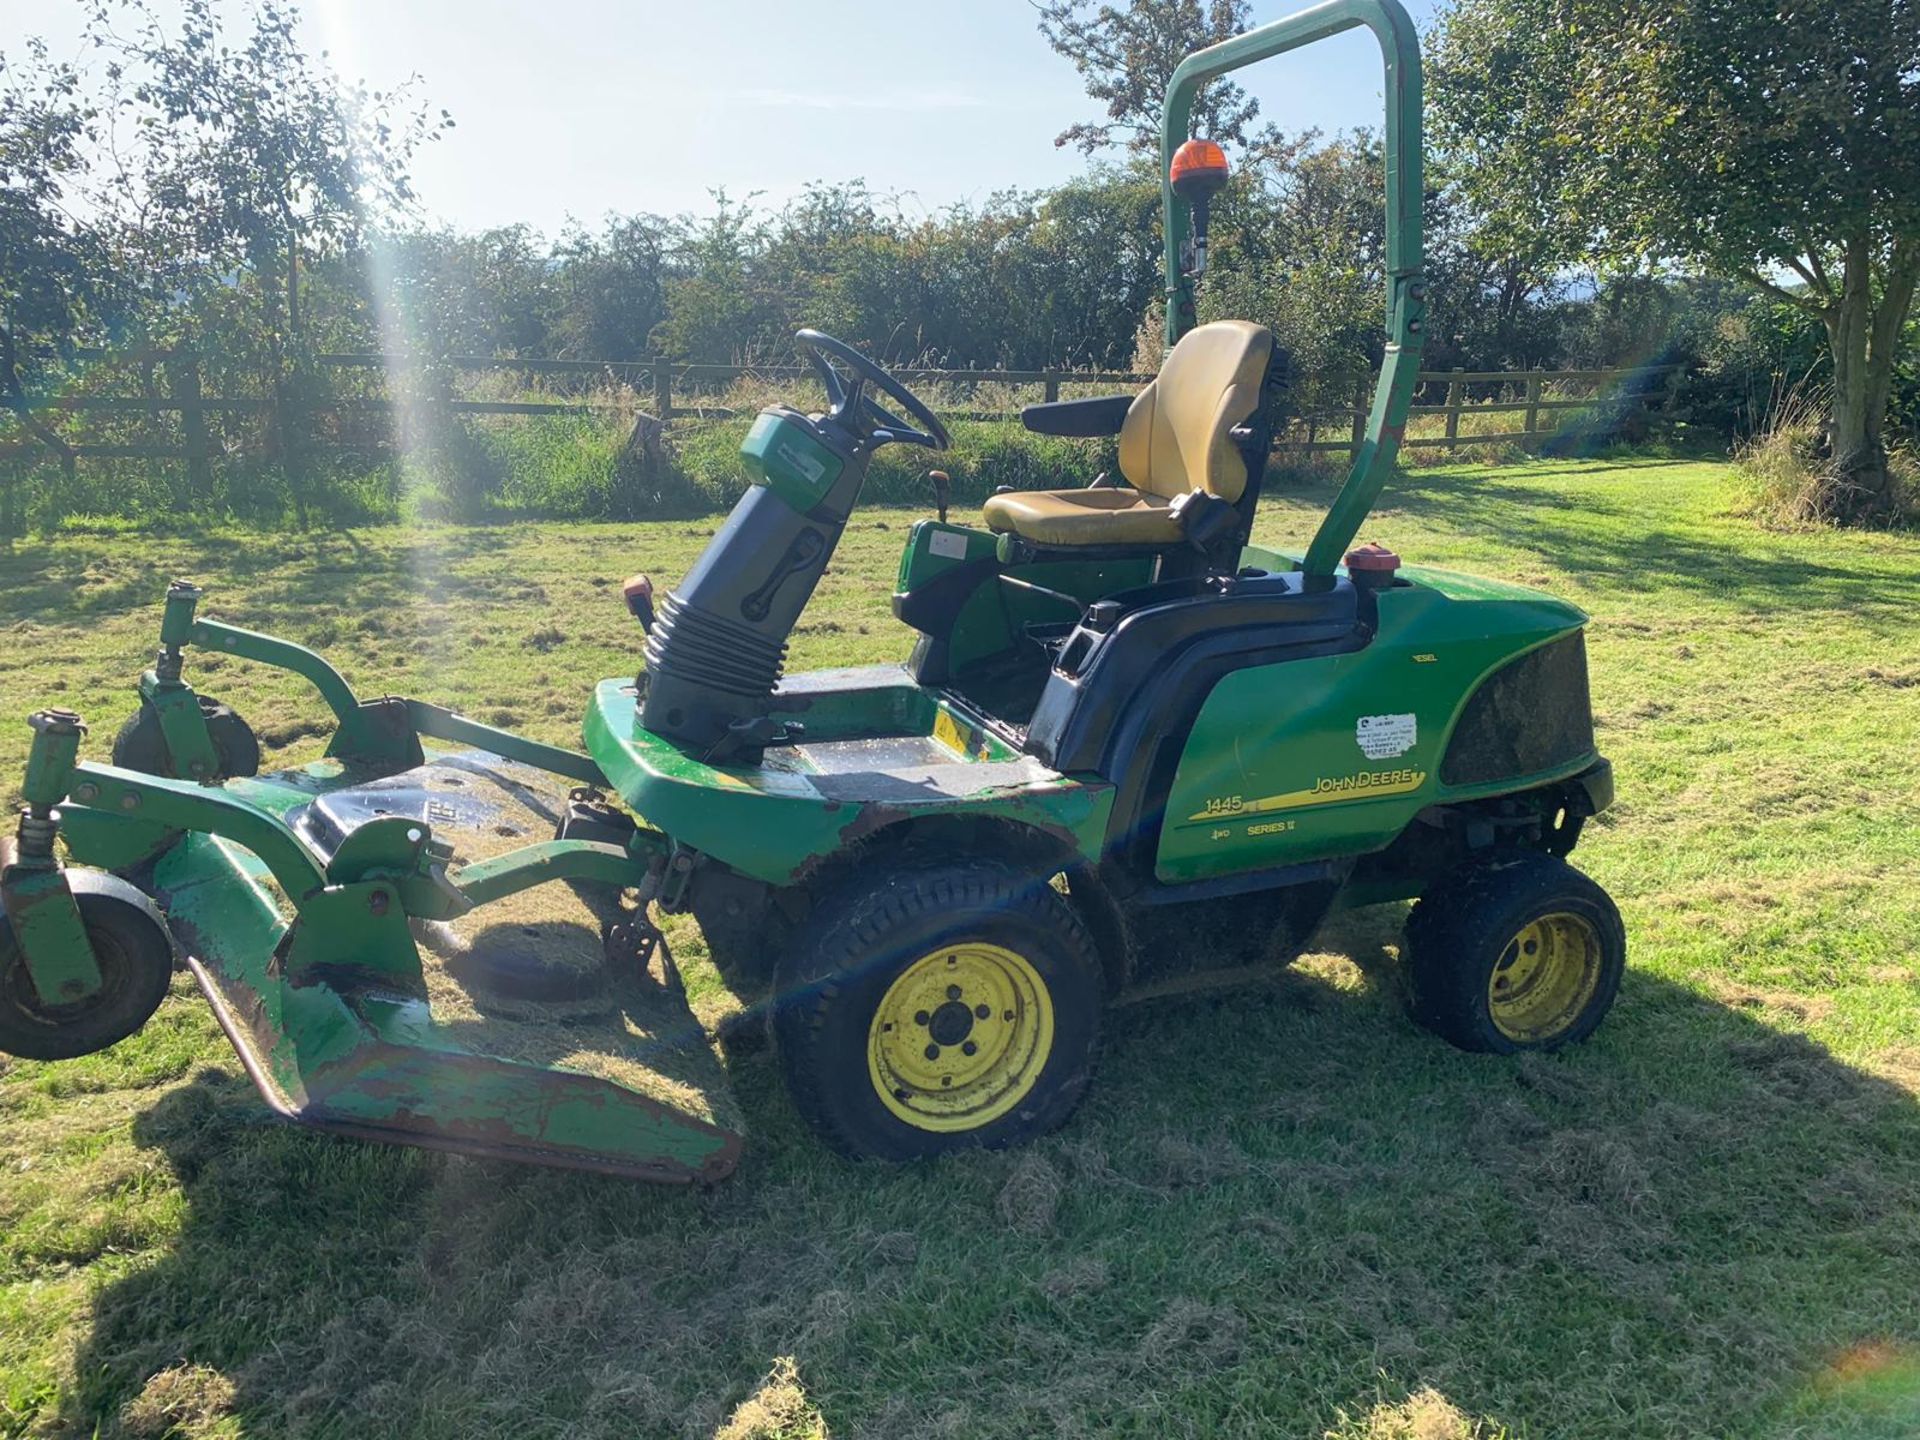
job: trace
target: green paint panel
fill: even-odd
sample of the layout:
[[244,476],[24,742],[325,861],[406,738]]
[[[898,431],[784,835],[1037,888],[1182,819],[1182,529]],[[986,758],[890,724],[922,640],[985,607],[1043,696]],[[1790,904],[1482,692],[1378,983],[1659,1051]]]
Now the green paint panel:
[[[1074,612],[1055,600],[987,578],[962,601],[949,637],[950,667],[956,675],[1024,643],[1025,624],[1075,618]],[[895,592],[907,593],[961,564],[995,555],[998,538],[986,531],[925,520],[916,522],[904,547]],[[1086,561],[1052,560],[1008,569],[1014,577],[1073,597],[1081,607],[1108,594],[1150,582],[1155,562],[1151,558]]]
[[216,751],[195,692],[183,682],[162,682],[155,671],[149,670],[143,674],[139,683],[139,693],[153,708],[158,719],[170,765],[175,774],[188,778],[199,779],[214,776],[218,768]]
[[738,1161],[739,1137],[599,1077],[521,1064],[458,1043],[434,1023],[428,1004],[387,987],[341,989],[336,980],[342,970],[367,970],[377,955],[418,957],[397,905],[376,916],[368,902],[380,886],[368,884],[331,888],[308,902],[284,967],[275,952],[289,925],[286,902],[263,865],[244,849],[213,836],[190,833],[157,864],[154,882],[169,906],[172,925],[194,957],[195,975],[268,1104],[302,1123],[381,1139],[609,1170],[660,1180],[718,1179]]
[[741,458],[754,483],[766,485],[795,511],[806,514],[824,500],[844,468],[844,461],[821,443],[801,425],[771,409],[758,415],[741,445]]
[[[1571,606],[1509,587],[1519,598],[1462,603],[1422,584],[1388,590],[1379,595],[1379,632],[1364,650],[1241,670],[1226,677],[1210,693],[1192,730],[1172,785],[1155,867],[1162,881],[1180,882],[1379,849],[1393,840],[1427,804],[1519,789],[1524,779],[1453,789],[1439,782],[1440,762],[1459,713],[1479,682],[1505,661],[1578,628],[1585,618]],[[1592,751],[1531,781],[1544,781],[1575,773],[1597,758]]]
[[941,521],[923,519],[914,523],[902,552],[895,588],[897,593],[904,593],[963,563],[988,557],[995,553],[996,539],[991,533]]
[[8,866],[0,880],[4,910],[34,989],[44,1003],[71,1003],[98,992],[102,976],[76,902],[61,870],[53,866],[15,865]]
[[[1086,860],[1097,858],[1112,803],[1111,786],[1075,783],[1030,761],[999,763],[991,746],[986,760],[956,754],[955,765],[982,765],[980,789],[943,789],[930,784],[907,784],[886,775],[843,775],[829,797],[802,765],[711,766],[640,726],[632,682],[612,678],[598,685],[586,722],[587,746],[621,796],[646,822],[683,844],[712,855],[744,874],[776,884],[791,884],[843,845],[888,824],[934,816],[976,816],[1010,821],[1045,830]],[[969,731],[985,731],[981,720],[953,707],[926,706],[925,727],[897,734],[935,735],[942,713],[962,717]],[[840,697],[838,704],[857,707],[866,693],[876,714],[891,712],[899,686],[880,684],[873,690]]]

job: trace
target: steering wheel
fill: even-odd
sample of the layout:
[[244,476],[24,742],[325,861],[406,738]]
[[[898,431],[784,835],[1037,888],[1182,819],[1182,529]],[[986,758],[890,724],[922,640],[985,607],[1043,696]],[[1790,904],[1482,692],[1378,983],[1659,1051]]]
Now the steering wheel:
[[[844,342],[814,329],[801,329],[795,336],[802,350],[822,378],[831,408],[827,416],[851,430],[864,431],[877,443],[900,442],[940,451],[951,447],[951,436],[929,407],[879,365]],[[913,428],[878,404],[865,388],[870,384],[894,400],[924,429]],[[837,360],[851,375],[851,381],[844,380],[832,362]]]

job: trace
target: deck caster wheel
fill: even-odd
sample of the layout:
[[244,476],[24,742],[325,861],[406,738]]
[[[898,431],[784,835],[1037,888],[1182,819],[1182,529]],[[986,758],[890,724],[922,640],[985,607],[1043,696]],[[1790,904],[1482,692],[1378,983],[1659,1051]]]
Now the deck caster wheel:
[[[259,773],[262,752],[256,734],[243,718],[229,706],[201,694],[196,698],[213,744],[221,778],[253,776]],[[170,778],[175,778],[157,713],[152,704],[143,697],[139,708],[118,731],[112,750],[112,761],[117,767]]]
[[1550,854],[1510,853],[1455,871],[1430,889],[1408,918],[1404,949],[1414,1019],[1462,1050],[1501,1053],[1553,1049],[1586,1039],[1601,1023],[1616,998],[1625,965],[1626,941],[1618,910],[1601,886]]
[[982,861],[866,872],[820,904],[806,940],[776,970],[774,1035],[795,1107],[830,1146],[849,1156],[902,1160],[1022,1142],[1054,1129],[1070,1115],[1090,1080],[1103,994],[1101,970],[1091,939],[1065,898],[1044,882],[1002,865]]
[[36,992],[9,920],[0,915],[0,1052],[30,1060],[67,1060],[106,1049],[141,1028],[166,996],[174,966],[173,947],[164,925],[151,901],[127,882],[96,872],[68,871],[68,878],[100,972],[102,985],[94,995],[71,1004],[47,1004]]

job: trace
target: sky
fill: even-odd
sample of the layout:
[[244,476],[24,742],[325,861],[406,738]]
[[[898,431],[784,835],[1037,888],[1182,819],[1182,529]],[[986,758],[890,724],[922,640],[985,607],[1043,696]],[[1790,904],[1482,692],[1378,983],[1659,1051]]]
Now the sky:
[[[572,218],[592,226],[608,213],[707,211],[715,188],[774,207],[812,181],[861,179],[916,212],[983,198],[1000,188],[1054,185],[1085,168],[1080,153],[1051,143],[1069,123],[1099,117],[1071,64],[1046,46],[1028,0],[526,0],[300,0],[306,44],[344,78],[385,89],[416,76],[420,97],[451,112],[457,126],[418,155],[413,172],[427,219],[466,228],[525,223],[552,236]],[[1268,119],[1289,130],[1379,124],[1383,99],[1378,48],[1368,32],[1352,31],[1239,76]],[[0,53],[13,52],[28,35],[45,36],[55,57],[80,59],[81,0],[0,0]],[[1253,0],[1256,24],[1302,8],[1301,0]],[[1416,23],[1429,24],[1438,0],[1409,0]],[[178,12],[173,0],[151,0],[162,20]]]

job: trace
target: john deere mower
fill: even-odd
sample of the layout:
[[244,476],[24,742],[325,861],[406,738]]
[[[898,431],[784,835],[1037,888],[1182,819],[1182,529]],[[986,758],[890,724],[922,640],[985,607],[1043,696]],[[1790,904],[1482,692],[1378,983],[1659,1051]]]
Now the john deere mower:
[[[709,1038],[694,1021],[654,915],[692,912],[723,975],[765,1016],[798,1113],[842,1152],[899,1159],[1023,1140],[1062,1123],[1090,1080],[1104,1001],[1211,967],[1286,962],[1332,909],[1415,900],[1402,950],[1415,1019],[1458,1047],[1499,1053],[1560,1046],[1592,1033],[1615,998],[1626,946],[1615,906],[1564,858],[1613,789],[1592,732],[1580,611],[1529,589],[1409,566],[1375,544],[1349,549],[1393,465],[1422,345],[1420,82],[1417,35],[1396,0],[1333,0],[1186,57],[1169,88],[1163,120],[1167,356],[1140,393],[1030,406],[1029,430],[1114,441],[1117,467],[1045,490],[994,494],[975,524],[927,519],[911,528],[893,597],[905,662],[783,676],[786,644],[856,508],[869,460],[882,445],[949,446],[940,418],[903,383],[856,349],[810,329],[797,337],[827,391],[824,410],[765,409],[741,447],[753,483],[688,575],[658,601],[643,577],[626,587],[645,663],[594,688],[580,752],[534,742],[415,699],[358,697],[338,671],[304,647],[201,616],[197,587],[177,582],[165,596],[158,654],[108,764],[80,762],[81,719],[51,708],[35,714],[23,812],[0,878],[0,1050],[43,1060],[111,1046],[146,1022],[184,962],[268,1105],[294,1121],[348,1135],[677,1181],[723,1177],[741,1149]],[[1360,25],[1385,56],[1388,336],[1377,390],[1350,475],[1301,555],[1249,543],[1263,473],[1291,388],[1287,358],[1260,324],[1195,321],[1195,283],[1207,259],[1207,201],[1227,179],[1219,147],[1187,138],[1195,91],[1215,76]],[[188,685],[189,657],[202,650],[289,670],[311,681],[336,724],[324,760],[268,775],[244,720]]]

